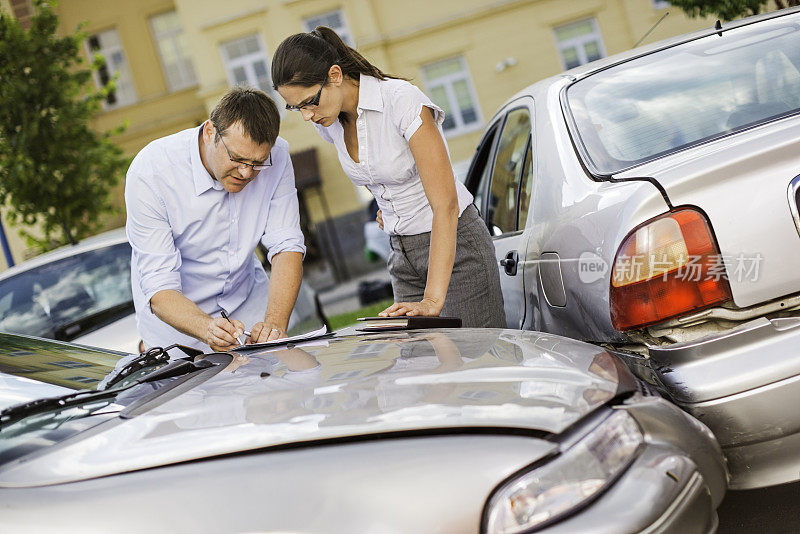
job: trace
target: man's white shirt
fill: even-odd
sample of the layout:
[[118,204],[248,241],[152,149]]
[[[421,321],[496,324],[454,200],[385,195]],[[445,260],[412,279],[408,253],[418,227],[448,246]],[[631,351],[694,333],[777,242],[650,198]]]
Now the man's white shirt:
[[153,141],[136,156],[127,172],[125,194],[127,213],[126,232],[132,248],[131,278],[138,330],[144,342],[151,347],[179,343],[207,350],[208,346],[166,324],[153,314],[150,308],[150,300],[158,291],[172,289],[180,292],[212,317],[224,310],[231,316],[242,320],[248,328],[264,318],[267,302],[268,277],[253,251],[260,241],[267,249],[270,263],[275,254],[287,251],[305,252],[304,239],[300,227],[298,202],[288,144],[279,136],[271,152],[273,166],[261,171],[240,193],[229,193],[207,171],[201,161],[199,149],[200,126]]

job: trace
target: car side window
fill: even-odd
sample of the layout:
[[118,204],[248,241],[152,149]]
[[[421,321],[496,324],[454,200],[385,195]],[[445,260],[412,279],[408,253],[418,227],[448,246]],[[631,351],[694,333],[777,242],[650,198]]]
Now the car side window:
[[533,178],[532,145],[531,140],[529,140],[526,152],[525,160],[522,172],[522,178],[520,182],[520,187],[518,201],[518,209],[517,228],[522,230],[525,226],[531,201]]
[[518,184],[522,171],[531,128],[530,114],[527,108],[518,108],[509,112],[502,131],[499,141],[492,173],[491,184],[487,200],[486,221],[491,233],[496,236],[515,231],[517,227],[517,200]]
[[474,197],[473,203],[481,214],[483,213],[483,201],[488,184],[491,168],[490,157],[498,127],[496,122],[485,136],[478,148],[474,157],[467,176],[466,185]]

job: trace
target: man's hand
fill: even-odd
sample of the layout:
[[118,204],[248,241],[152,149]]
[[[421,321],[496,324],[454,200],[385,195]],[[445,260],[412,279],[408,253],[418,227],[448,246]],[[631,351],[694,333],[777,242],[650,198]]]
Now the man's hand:
[[443,298],[440,302],[430,298],[424,298],[419,302],[402,302],[393,304],[378,314],[381,317],[389,317],[405,315],[410,316],[439,316],[443,307],[444,302]]
[[206,341],[213,350],[219,352],[227,351],[239,345],[237,338],[243,334],[244,330],[244,326],[242,322],[234,319],[230,321],[221,317],[216,318],[210,318],[207,326]]
[[385,229],[384,228],[384,225],[382,215],[382,210],[379,209],[377,212],[376,221],[378,224],[381,230]]
[[160,290],[150,299],[150,305],[153,312],[158,318],[185,334],[208,344],[215,351],[225,351],[239,345],[237,337],[242,335],[244,327],[241,321],[233,320],[233,324],[224,318],[212,318],[177,290]]
[[251,334],[251,343],[261,343],[275,340],[287,337],[285,328],[268,322],[258,322],[252,327]]

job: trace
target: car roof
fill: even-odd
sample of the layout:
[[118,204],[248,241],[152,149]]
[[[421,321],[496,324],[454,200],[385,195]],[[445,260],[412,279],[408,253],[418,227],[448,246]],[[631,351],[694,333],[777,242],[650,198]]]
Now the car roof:
[[0,280],[4,280],[31,269],[65,258],[80,254],[88,251],[95,250],[122,243],[127,243],[127,237],[124,227],[105,232],[85,239],[74,245],[67,245],[46,253],[40,255],[16,265],[0,273]]

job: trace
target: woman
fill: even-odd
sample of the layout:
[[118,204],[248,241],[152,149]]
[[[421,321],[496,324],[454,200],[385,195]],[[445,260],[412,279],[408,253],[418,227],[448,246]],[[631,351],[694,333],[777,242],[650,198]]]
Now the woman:
[[281,43],[273,56],[272,75],[274,86],[287,103],[286,109],[299,111],[306,121],[312,121],[319,134],[336,147],[342,168],[355,184],[365,186],[373,193],[380,207],[378,221],[390,237],[392,251],[389,260],[395,303],[381,312],[381,316],[416,315],[461,317],[464,326],[506,327],[498,270],[489,233],[472,202],[473,198],[463,185],[455,180],[441,125],[444,119],[444,112],[416,87],[404,79],[385,74],[350,47],[330,28],[319,27],[312,32],[292,35]]

